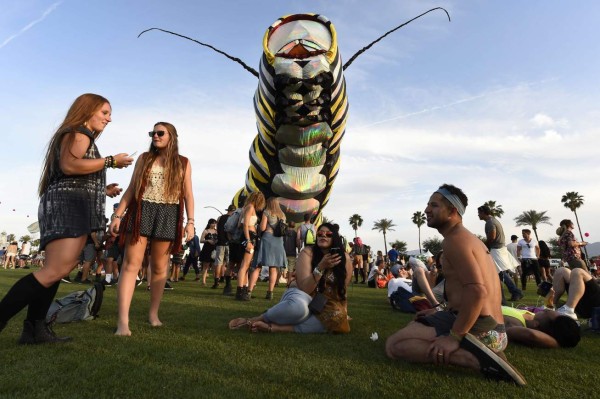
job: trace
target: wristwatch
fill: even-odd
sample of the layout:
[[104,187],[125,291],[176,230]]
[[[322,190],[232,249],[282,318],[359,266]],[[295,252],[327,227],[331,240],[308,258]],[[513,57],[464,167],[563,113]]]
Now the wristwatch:
[[320,267],[315,267],[315,269],[313,271],[313,275],[318,276],[322,276],[323,272],[318,268]]

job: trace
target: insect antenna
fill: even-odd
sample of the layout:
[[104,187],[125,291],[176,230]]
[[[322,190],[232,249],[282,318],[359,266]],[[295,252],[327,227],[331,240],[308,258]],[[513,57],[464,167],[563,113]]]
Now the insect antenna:
[[355,59],[360,55],[370,48],[375,44],[390,34],[417,19],[435,10],[443,10],[448,17],[450,22],[450,16],[448,12],[444,8],[440,7],[436,7],[429,10],[415,17],[393,29],[387,32],[354,54],[343,66],[343,70],[346,70]]
[[209,48],[223,55],[229,59],[240,64],[245,69],[253,75],[258,78],[259,76],[258,72],[254,69],[250,67],[240,59],[236,57],[234,57],[223,51],[218,49],[213,46],[199,41],[184,35],[180,34],[174,32],[159,28],[150,28],[141,32],[138,36],[138,38],[143,34],[149,31],[153,30],[157,30],[177,36],[194,42],[201,45]]

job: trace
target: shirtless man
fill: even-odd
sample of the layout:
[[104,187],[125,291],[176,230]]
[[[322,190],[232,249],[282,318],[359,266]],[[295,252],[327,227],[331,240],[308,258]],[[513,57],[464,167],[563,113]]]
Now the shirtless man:
[[507,361],[503,353],[508,341],[503,322],[500,287],[494,262],[484,244],[462,225],[462,217],[468,202],[466,195],[456,187],[445,184],[432,194],[425,210],[428,226],[437,229],[444,238],[442,245],[444,251],[442,260],[446,282],[447,311],[432,310],[418,313],[416,319],[387,339],[386,346],[386,355],[393,359],[403,359],[411,362],[432,363],[438,365],[450,364],[479,370],[488,378],[513,382],[519,385],[525,385],[526,381]]

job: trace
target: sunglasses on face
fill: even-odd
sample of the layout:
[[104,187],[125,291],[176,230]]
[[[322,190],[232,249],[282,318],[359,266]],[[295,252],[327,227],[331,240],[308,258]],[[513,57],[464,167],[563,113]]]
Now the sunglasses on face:
[[325,237],[329,238],[332,237],[333,233],[329,231],[321,231],[317,233],[317,237]]
[[164,136],[166,132],[164,131],[152,131],[148,132],[149,137],[153,137],[155,134],[159,137],[163,137]]

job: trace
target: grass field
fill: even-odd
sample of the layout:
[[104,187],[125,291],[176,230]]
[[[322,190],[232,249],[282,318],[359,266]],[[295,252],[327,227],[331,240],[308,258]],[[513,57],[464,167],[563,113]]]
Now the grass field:
[[[175,290],[165,292],[161,310],[162,328],[152,328],[146,323],[149,295],[144,286],[137,287],[132,306],[131,319],[132,338],[112,336],[116,321],[116,288],[107,288],[99,319],[91,321],[55,326],[56,334],[74,336],[74,342],[60,345],[20,346],[16,344],[25,314],[18,314],[0,335],[0,398],[323,398],[543,398],[596,397],[600,352],[600,335],[584,329],[582,340],[575,349],[540,350],[510,344],[506,352],[509,359],[527,379],[528,386],[520,388],[510,384],[487,381],[478,373],[451,367],[439,367],[390,361],[384,355],[385,338],[408,323],[412,316],[392,311],[387,301],[387,290],[367,288],[363,285],[353,285],[348,292],[352,332],[347,335],[252,334],[245,330],[229,331],[226,325],[231,318],[257,315],[272,304],[264,298],[267,283],[260,283],[255,291],[258,299],[243,303],[221,295],[221,291],[200,286],[196,281],[174,283]],[[17,279],[26,274],[26,270],[0,270],[0,293],[2,297]],[[59,290],[59,297],[86,286],[62,283]],[[531,287],[522,303],[535,304],[537,298]],[[378,332],[379,340],[372,342],[369,338],[373,332]],[[275,291],[275,301],[282,295],[283,287]]]

